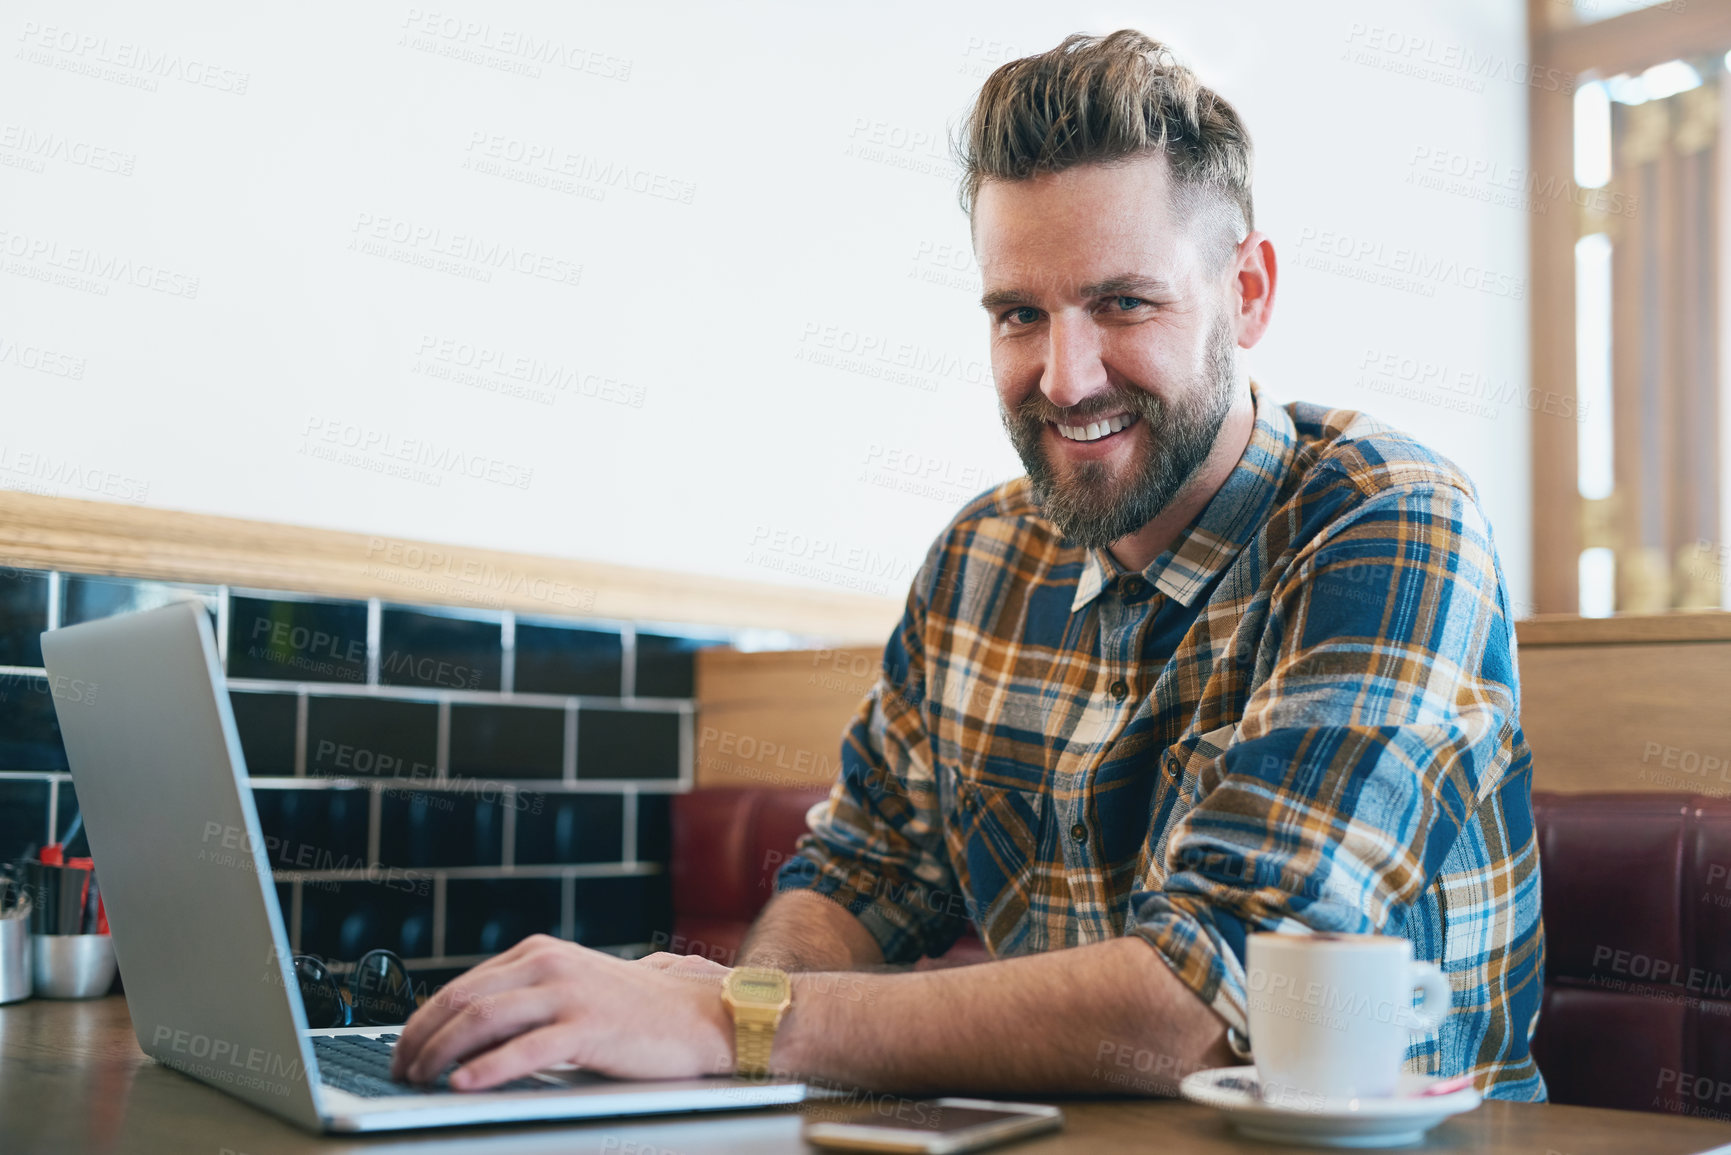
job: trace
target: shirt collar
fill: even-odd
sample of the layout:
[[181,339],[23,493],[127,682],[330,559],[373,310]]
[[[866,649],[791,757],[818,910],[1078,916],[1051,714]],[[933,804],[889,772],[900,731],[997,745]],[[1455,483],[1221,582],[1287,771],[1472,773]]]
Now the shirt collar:
[[[1296,454],[1297,436],[1291,417],[1283,406],[1264,402],[1254,381],[1250,383],[1255,420],[1252,433],[1240,462],[1202,512],[1141,574],[1169,597],[1187,606],[1222,573],[1239,551],[1259,531]],[[1090,603],[1123,569],[1104,548],[1088,548],[1071,609],[1073,613]]]

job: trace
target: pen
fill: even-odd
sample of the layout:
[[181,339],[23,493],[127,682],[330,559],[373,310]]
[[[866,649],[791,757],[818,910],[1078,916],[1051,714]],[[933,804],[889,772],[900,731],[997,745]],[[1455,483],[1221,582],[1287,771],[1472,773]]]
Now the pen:
[[88,877],[80,923],[80,929],[83,934],[97,934],[97,916],[99,896],[97,879],[93,869]]

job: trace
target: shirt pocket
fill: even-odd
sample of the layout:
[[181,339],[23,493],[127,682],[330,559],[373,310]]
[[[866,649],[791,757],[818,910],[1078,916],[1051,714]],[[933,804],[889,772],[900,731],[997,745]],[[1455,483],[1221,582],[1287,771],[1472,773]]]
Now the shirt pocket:
[[1028,949],[1029,915],[1036,901],[1035,886],[1045,869],[1041,866],[1046,824],[1050,821],[1051,803],[1044,791],[983,782],[966,774],[951,772],[945,829],[951,864],[965,900],[965,913],[994,955]]

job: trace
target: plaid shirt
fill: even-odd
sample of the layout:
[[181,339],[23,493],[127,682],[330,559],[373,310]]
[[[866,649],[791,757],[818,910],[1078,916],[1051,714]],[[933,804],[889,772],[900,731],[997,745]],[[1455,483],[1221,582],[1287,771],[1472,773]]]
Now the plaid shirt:
[[1455,1006],[1438,1033],[1413,1037],[1407,1068],[1444,1077],[1470,1072],[1490,1097],[1542,1100],[1546,1088],[1527,1047],[1540,1008],[1543,956],[1538,863],[1530,801],[1531,755],[1519,726],[1514,628],[1490,530],[1467,477],[1413,440],[1357,412],[1264,402],[1254,387],[1256,425],[1241,462],[1194,523],[1140,574],[1123,571],[1107,552],[1070,545],[1040,513],[1024,476],[978,496],[952,520],[915,576],[901,624],[885,646],[881,675],[843,737],[841,775],[776,884],[826,894],[855,914],[894,963],[943,953],[970,922],[996,957],[1031,953],[1137,934],[1228,1024],[1245,1031],[1245,944],[1248,931],[1401,934],[1450,978]]

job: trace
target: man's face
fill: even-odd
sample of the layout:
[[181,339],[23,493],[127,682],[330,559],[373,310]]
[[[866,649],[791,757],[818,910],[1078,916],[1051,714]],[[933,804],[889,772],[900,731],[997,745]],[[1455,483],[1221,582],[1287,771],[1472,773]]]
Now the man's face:
[[1174,207],[1165,159],[1154,156],[1112,165],[1087,164],[1021,181],[988,181],[977,194],[973,222],[991,332],[992,362],[1003,418],[1045,513],[1066,537],[1083,546],[1106,546],[1139,529],[1171,503],[1208,455],[1232,404],[1236,381],[1234,259],[1221,264],[1222,228],[1206,211],[1189,221]]

